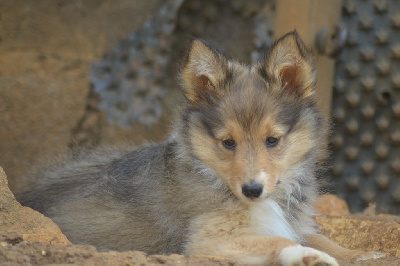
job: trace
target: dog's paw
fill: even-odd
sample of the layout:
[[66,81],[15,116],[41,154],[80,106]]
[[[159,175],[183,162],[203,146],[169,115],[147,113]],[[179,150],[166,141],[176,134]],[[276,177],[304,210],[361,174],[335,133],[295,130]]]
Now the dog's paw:
[[307,247],[299,246],[290,246],[292,247],[287,247],[282,250],[279,256],[280,264],[284,266],[338,266],[337,261],[332,257],[325,253],[315,249]]
[[366,252],[362,254],[355,260],[360,261],[369,260],[381,258],[385,257],[387,256],[383,253],[379,252]]

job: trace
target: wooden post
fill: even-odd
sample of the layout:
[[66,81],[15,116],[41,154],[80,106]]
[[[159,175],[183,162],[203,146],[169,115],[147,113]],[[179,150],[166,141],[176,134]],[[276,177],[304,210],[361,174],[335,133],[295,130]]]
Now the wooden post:
[[331,109],[332,93],[333,82],[334,76],[335,60],[326,55],[319,54],[315,47],[315,40],[317,32],[322,29],[332,30],[340,21],[341,15],[341,0],[276,0],[276,16],[274,36],[277,38],[290,31],[296,29],[299,34],[306,44],[314,49],[315,59],[317,70],[317,99],[319,106],[324,112],[329,114]]

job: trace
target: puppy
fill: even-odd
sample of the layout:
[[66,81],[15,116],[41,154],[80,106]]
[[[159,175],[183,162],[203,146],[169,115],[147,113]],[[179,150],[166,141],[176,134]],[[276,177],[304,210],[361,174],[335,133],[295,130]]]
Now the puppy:
[[338,265],[333,256],[339,259],[361,257],[365,253],[343,249],[317,233],[312,204],[318,195],[316,174],[326,154],[327,120],[317,108],[315,97],[316,74],[312,54],[296,32],[290,32],[276,41],[267,51],[263,61],[250,67],[228,59],[214,48],[201,40],[194,40],[182,63],[180,74],[183,92],[186,98],[169,139],[162,143],[125,151],[103,149],[81,155],[43,174],[43,178],[36,188],[24,194],[20,201],[54,220],[73,243],[91,244],[102,250],[140,250],[152,254],[196,254],[223,255],[244,263],[278,265]]

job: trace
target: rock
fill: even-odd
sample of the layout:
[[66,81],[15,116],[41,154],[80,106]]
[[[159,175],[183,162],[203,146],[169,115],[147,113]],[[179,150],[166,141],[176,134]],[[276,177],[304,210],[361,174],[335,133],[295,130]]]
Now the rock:
[[[200,255],[186,256],[174,254],[169,256],[159,255],[153,255],[149,256],[142,252],[137,251],[117,252],[113,251],[100,253],[92,246],[78,245],[67,246],[63,245],[52,245],[45,243],[33,243],[25,241],[14,245],[0,246],[0,265],[49,265],[69,264],[80,265],[176,265],[241,265],[227,258],[216,256],[204,256]],[[399,258],[391,257],[373,260],[360,262],[343,261],[341,265],[399,265]]]
[[222,257],[204,256],[185,256],[173,254],[169,256],[157,255],[149,256],[142,252],[137,251],[117,252],[113,251],[101,253],[97,252],[95,248],[91,246],[79,245],[66,246],[62,245],[51,245],[44,243],[34,243],[25,242],[15,245],[10,245],[4,247],[0,246],[0,265],[14,265],[18,264],[31,265],[65,264],[88,265],[162,265],[236,265],[233,261]]
[[330,194],[324,194],[320,196],[320,198],[315,202],[314,203],[314,209],[315,207],[317,213],[326,215],[337,216],[350,215],[350,212],[347,203],[342,199],[334,195]]
[[319,225],[321,233],[325,235],[333,241],[346,248],[368,251],[375,251],[382,252],[388,255],[400,257],[400,224],[392,221],[385,221],[377,219],[372,219],[368,216],[364,215],[365,216],[352,216],[348,217],[344,216],[339,217],[329,216],[317,216],[316,220]]
[[0,166],[0,243],[18,243],[22,241],[22,239],[28,241],[43,242],[51,244],[71,244],[70,242],[55,223],[43,215],[27,207],[21,206],[16,200],[14,196],[8,187],[8,183],[7,178],[2,168]]

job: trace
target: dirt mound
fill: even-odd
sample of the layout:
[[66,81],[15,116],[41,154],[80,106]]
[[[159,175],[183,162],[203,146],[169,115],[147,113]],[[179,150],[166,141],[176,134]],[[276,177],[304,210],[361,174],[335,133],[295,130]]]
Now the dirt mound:
[[22,239],[28,241],[43,242],[51,244],[71,244],[55,223],[48,218],[38,212],[35,211],[30,208],[21,206],[16,200],[14,196],[8,187],[8,182],[5,174],[2,168],[0,166],[0,234],[10,243],[17,243],[22,241]]

